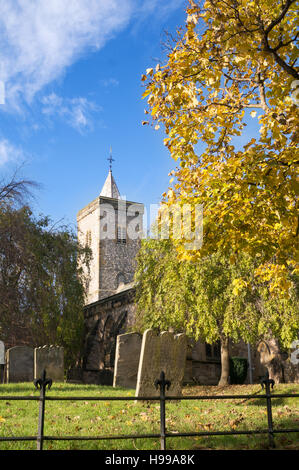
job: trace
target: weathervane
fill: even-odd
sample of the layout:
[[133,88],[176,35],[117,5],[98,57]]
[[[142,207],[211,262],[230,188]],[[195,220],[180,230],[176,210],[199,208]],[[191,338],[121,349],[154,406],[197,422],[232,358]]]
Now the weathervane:
[[112,157],[112,149],[110,145],[110,154],[109,158],[106,159],[110,162],[109,167],[109,168],[112,173],[112,162],[115,161]]

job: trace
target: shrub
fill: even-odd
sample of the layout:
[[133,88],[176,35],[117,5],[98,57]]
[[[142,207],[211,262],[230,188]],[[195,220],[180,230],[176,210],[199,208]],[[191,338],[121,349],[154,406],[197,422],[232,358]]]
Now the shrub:
[[230,360],[230,383],[233,384],[243,384],[245,381],[247,374],[248,367],[248,363],[247,358],[239,357],[231,357]]

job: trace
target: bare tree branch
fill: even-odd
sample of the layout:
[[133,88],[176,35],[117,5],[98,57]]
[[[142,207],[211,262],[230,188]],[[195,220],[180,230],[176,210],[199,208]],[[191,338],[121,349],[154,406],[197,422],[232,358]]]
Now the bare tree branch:
[[19,205],[24,203],[27,200],[33,198],[32,190],[40,188],[39,184],[31,180],[27,179],[18,179],[17,175],[18,171],[17,169],[8,182],[3,179],[0,182],[0,203],[8,203],[8,202]]

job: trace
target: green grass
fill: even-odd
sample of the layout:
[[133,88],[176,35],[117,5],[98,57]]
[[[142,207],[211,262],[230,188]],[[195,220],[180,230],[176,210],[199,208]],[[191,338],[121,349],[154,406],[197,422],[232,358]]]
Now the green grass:
[[[113,401],[108,399],[104,401],[95,401],[87,399],[82,401],[46,401],[45,422],[44,434],[50,436],[103,436],[107,435],[159,433],[159,425],[160,411],[158,402]],[[166,402],[166,420],[167,430],[175,432],[216,431],[267,429],[266,403],[264,399],[235,400],[191,400]],[[9,400],[0,400],[0,437],[21,436],[36,436],[38,419],[39,401],[17,401]],[[216,436],[194,437],[175,437],[167,439],[167,449],[185,450],[210,449],[268,449],[268,436],[263,434],[254,436]],[[78,449],[95,450],[100,449],[111,450],[159,450],[160,444],[159,439],[138,439],[91,441],[45,441],[44,446],[46,450]],[[47,392],[47,396],[78,396],[85,397],[110,396],[134,396],[134,391],[104,386],[65,384],[53,384],[51,390]],[[299,398],[278,398],[272,400],[274,428],[286,429],[299,428]],[[257,385],[220,387],[199,386],[184,388],[184,395],[212,395],[261,394],[261,387]],[[35,390],[32,383],[0,385],[0,396],[39,396],[39,391]],[[286,434],[275,434],[275,443],[277,449],[299,449],[299,432]],[[36,449],[36,442],[0,442],[0,450],[17,450]],[[299,393],[299,384],[280,384],[275,387],[274,393]]]

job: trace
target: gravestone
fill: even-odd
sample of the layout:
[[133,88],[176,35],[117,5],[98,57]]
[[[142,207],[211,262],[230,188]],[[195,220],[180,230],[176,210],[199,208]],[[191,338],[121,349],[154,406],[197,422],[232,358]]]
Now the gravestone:
[[4,341],[0,341],[0,365],[4,365],[5,363],[5,346],[3,342]]
[[46,370],[46,376],[56,382],[64,381],[64,351],[63,347],[55,346],[46,346],[35,348],[34,353],[34,379],[42,378],[43,370]]
[[33,348],[25,346],[18,346],[8,349],[6,354],[7,370],[7,382],[10,383],[22,382],[33,381],[34,375],[34,353]]
[[5,347],[3,341],[0,341],[0,383],[3,383],[4,381],[4,375],[5,357]]
[[185,334],[181,334],[175,335],[169,332],[162,332],[160,336],[150,329],[145,331],[142,339],[142,343],[138,370],[137,385],[135,395],[136,397],[159,396],[159,390],[155,388],[155,382],[160,376],[162,370],[165,374],[165,378],[171,382],[170,390],[166,390],[166,395],[178,396],[181,395],[183,378],[185,369],[187,349],[187,339]]
[[142,336],[137,333],[128,333],[126,334],[122,334],[117,336],[115,359],[114,374],[113,385],[114,387],[118,386],[126,388],[136,388],[138,369],[142,340]]

